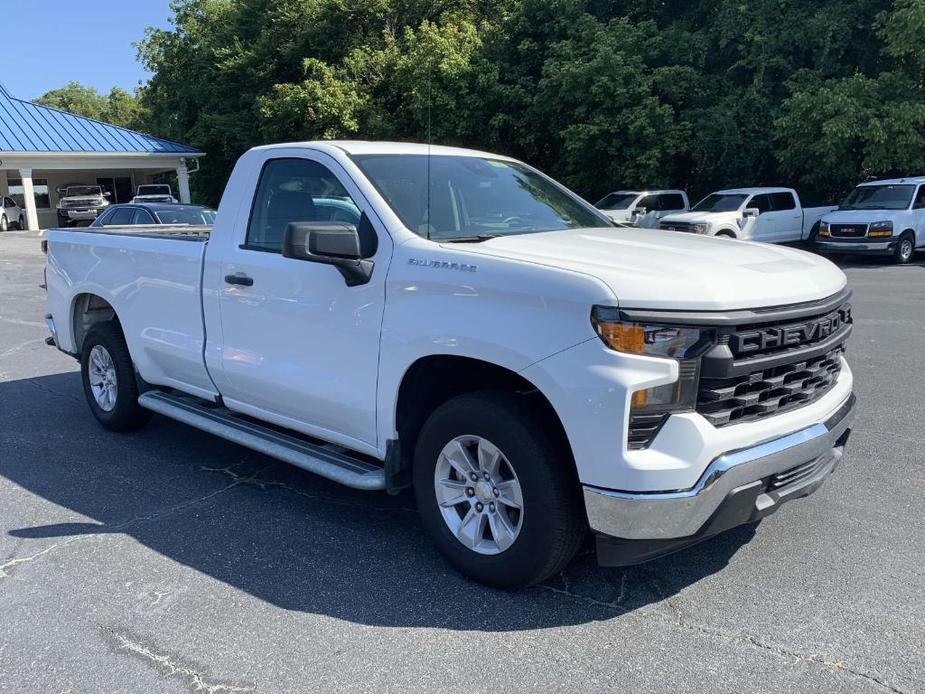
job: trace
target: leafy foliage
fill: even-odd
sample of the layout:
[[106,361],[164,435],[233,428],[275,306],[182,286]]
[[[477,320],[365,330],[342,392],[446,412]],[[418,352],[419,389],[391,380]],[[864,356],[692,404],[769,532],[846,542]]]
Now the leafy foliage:
[[116,86],[106,95],[100,94],[94,87],[88,87],[73,81],[60,88],[46,92],[36,102],[48,106],[123,127],[136,128],[141,124],[143,117],[142,108],[137,98]]
[[921,0],[441,0],[173,0],[173,28],[149,31],[139,47],[140,59],[154,75],[141,94],[149,131],[197,146],[209,153],[194,181],[200,196],[214,203],[236,158],[248,147],[272,141],[346,137],[424,140],[481,148],[518,156],[560,178],[590,199],[620,187],[681,185],[698,194],[729,185],[790,183],[812,195],[839,195],[860,179],[887,174],[925,172],[925,47],[925,2]]

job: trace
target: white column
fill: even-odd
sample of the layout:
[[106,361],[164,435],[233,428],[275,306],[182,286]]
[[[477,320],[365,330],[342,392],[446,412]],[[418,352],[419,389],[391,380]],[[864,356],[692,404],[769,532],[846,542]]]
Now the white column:
[[178,180],[180,200],[181,203],[190,203],[189,174],[185,161],[176,168],[176,172]]
[[32,169],[20,169],[19,171],[24,191],[24,196],[28,229],[34,231],[39,229],[37,214],[35,203],[32,175]]

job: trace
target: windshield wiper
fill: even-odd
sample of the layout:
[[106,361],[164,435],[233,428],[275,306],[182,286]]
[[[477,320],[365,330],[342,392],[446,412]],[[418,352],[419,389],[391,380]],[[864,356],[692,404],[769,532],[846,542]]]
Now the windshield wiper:
[[482,234],[478,235],[461,236],[443,239],[440,241],[448,243],[477,243],[500,237],[502,234]]

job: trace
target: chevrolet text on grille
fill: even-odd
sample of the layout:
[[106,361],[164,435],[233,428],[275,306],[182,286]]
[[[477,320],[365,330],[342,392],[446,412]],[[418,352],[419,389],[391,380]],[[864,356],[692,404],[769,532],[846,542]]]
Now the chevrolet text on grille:
[[846,305],[827,315],[806,323],[789,326],[762,328],[730,335],[730,347],[737,355],[779,347],[799,345],[827,337],[834,334],[845,325],[851,323],[851,307]]

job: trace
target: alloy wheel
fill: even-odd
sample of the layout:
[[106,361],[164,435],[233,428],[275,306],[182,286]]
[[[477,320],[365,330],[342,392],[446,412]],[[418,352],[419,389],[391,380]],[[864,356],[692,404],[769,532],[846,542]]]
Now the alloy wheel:
[[90,353],[88,367],[88,374],[91,391],[97,404],[103,411],[110,412],[115,407],[118,387],[115,365],[109,353],[103,346],[98,344],[93,347]]
[[443,519],[451,533],[467,548],[479,554],[494,555],[502,553],[516,541],[523,524],[524,504],[521,484],[509,460],[494,444],[481,436],[466,435],[453,438],[440,452],[435,470],[434,483],[436,498]]

